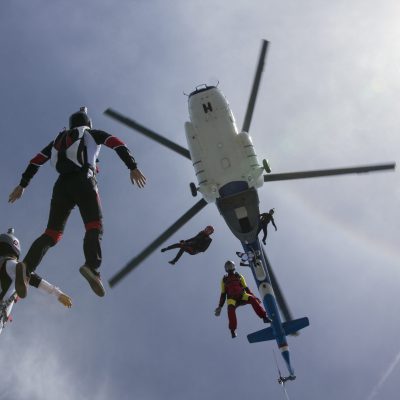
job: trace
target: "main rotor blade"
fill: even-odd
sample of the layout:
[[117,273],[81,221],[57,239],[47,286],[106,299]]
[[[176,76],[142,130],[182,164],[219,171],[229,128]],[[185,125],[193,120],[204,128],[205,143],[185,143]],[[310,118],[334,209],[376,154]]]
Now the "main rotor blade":
[[284,173],[272,174],[264,175],[264,182],[277,181],[309,178],[329,176],[348,174],[357,173],[365,173],[377,171],[390,170],[394,170],[396,165],[395,163],[389,163],[385,164],[382,164],[352,167],[320,170],[306,171]]
[[278,305],[282,313],[285,320],[286,321],[291,321],[293,318],[285,299],[282,293],[282,291],[274,273],[271,265],[264,249],[264,247],[262,247],[263,254],[266,262],[271,282]]
[[134,129],[153,140],[167,147],[185,157],[191,160],[190,152],[185,148],[158,134],[151,130],[141,125],[135,121],[115,111],[110,108],[106,109],[103,113],[129,127]]
[[194,216],[208,204],[204,199],[201,199],[164,232],[158,237],[148,246],[140,253],[134,258],[122,269],[109,280],[109,283],[112,288],[114,286],[122,279],[136,267],[174,233]]
[[245,117],[242,129],[242,131],[249,132],[252,117],[257,96],[264,64],[267,49],[269,42],[263,39],[258,63],[255,76],[251,93],[247,108]]

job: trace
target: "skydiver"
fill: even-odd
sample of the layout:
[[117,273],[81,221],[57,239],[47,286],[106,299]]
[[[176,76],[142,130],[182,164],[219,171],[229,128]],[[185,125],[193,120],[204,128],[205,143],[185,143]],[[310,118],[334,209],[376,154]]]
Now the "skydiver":
[[262,229],[263,233],[263,236],[262,241],[264,245],[266,244],[267,232],[267,227],[270,222],[271,222],[275,229],[275,231],[277,231],[277,227],[274,220],[273,216],[274,212],[274,209],[270,209],[268,213],[261,213],[260,216],[258,234]]
[[247,304],[251,304],[256,314],[266,323],[272,322],[261,304],[261,302],[251,291],[248,287],[244,278],[242,275],[235,271],[235,262],[227,260],[225,264],[225,271],[228,273],[222,278],[221,285],[221,294],[218,307],[214,310],[215,316],[220,316],[221,311],[226,299],[227,299],[227,310],[230,330],[232,338],[237,337],[236,330],[237,326],[236,309],[239,306]]
[[92,129],[92,122],[87,113],[87,107],[81,107],[79,111],[72,114],[69,118],[69,130],[65,129],[39,153],[32,159],[23,174],[20,183],[9,195],[9,202],[13,203],[20,198],[30,181],[37,172],[40,166],[50,160],[60,175],[54,184],[47,227],[44,233],[34,241],[23,261],[17,264],[16,290],[19,297],[24,298],[27,294],[26,278],[35,270],[50,247],[54,246],[61,238],[68,218],[74,206],[78,206],[86,230],[83,246],[85,261],[84,265],[80,268],[80,272],[88,282],[97,296],[105,296],[105,290],[98,271],[102,260],[100,241],[103,233],[102,216],[96,177],[98,170],[96,165],[101,145],[104,145],[114,150],[130,171],[130,180],[140,188],[144,187],[147,179],[137,167],[137,163],[124,143],[116,137],[102,130]]
[[161,249],[161,252],[164,252],[168,250],[179,248],[179,250],[177,254],[173,260],[169,261],[171,265],[175,264],[183,254],[185,252],[192,255],[198,254],[200,252],[205,252],[208,248],[212,240],[210,236],[214,231],[214,228],[211,226],[207,226],[204,230],[200,231],[195,237],[185,240],[181,240],[180,242]]
[[[7,233],[0,234],[0,313],[3,315],[0,315],[0,334],[5,322],[9,319],[10,313],[16,298],[13,282],[15,281],[16,272],[16,268],[21,251],[20,242],[14,235],[13,229],[9,229]],[[46,293],[54,295],[61,304],[69,308],[73,305],[70,297],[62,292],[59,288],[49,283],[34,273],[32,273],[29,279],[29,284],[37,288]]]

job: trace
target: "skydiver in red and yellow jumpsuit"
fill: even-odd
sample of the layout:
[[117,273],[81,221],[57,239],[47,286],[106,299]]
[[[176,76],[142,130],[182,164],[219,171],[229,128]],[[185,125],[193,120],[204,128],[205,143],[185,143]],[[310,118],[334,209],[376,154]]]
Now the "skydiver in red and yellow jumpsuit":
[[220,316],[221,311],[226,299],[227,299],[227,308],[229,324],[229,328],[231,332],[232,338],[236,337],[237,320],[236,315],[236,307],[247,304],[251,304],[256,314],[266,323],[270,323],[271,319],[267,315],[265,309],[260,305],[261,301],[255,296],[247,286],[246,282],[243,276],[235,271],[235,265],[233,261],[227,261],[225,264],[225,269],[227,273],[223,278],[221,282],[221,293],[219,305],[215,310],[215,315]]

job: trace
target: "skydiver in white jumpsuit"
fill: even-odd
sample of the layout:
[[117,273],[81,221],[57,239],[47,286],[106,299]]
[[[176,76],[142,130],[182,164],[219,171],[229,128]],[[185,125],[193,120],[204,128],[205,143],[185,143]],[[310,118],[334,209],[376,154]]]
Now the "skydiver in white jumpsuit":
[[[7,322],[10,318],[10,314],[13,306],[17,298],[14,285],[16,272],[16,267],[21,251],[19,240],[14,235],[13,229],[9,229],[7,233],[0,234],[0,333]],[[29,280],[29,284],[37,288],[46,293],[54,295],[60,303],[69,308],[73,305],[70,297],[62,292],[59,288],[46,281],[34,273],[31,273]]]

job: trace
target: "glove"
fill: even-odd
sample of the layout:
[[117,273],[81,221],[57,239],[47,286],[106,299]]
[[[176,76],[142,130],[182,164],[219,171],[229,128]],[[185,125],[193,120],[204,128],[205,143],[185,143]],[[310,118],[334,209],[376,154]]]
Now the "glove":
[[61,293],[58,297],[58,301],[66,307],[69,308],[73,307],[72,306],[72,299],[67,295],[63,293]]
[[220,316],[220,315],[222,308],[223,307],[217,307],[214,312],[216,317]]

